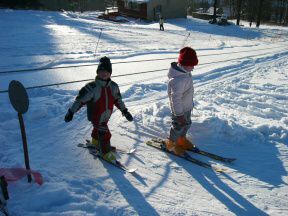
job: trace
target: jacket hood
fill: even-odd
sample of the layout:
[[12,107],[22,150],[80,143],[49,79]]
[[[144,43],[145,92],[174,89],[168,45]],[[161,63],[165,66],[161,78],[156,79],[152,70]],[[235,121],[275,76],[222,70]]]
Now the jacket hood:
[[191,72],[188,72],[184,70],[177,65],[177,62],[173,62],[172,61],[171,66],[168,73],[168,77],[169,79],[172,78],[179,76],[184,76],[182,75],[187,76],[187,75],[190,76],[191,74]]

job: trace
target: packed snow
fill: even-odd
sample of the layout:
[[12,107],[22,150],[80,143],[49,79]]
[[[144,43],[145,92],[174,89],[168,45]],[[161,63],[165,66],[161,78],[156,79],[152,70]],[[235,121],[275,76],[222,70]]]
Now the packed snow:
[[[235,25],[225,26],[212,25],[203,20],[191,18],[166,20],[164,32],[159,30],[159,24],[130,19],[129,23],[121,24],[97,19],[97,12],[75,13],[6,10],[2,9],[0,13],[0,50],[1,54],[0,69],[0,104],[0,168],[24,167],[22,143],[17,114],[13,109],[6,91],[11,80],[21,81],[25,87],[29,87],[95,78],[98,59],[105,55],[111,58],[113,65],[112,79],[119,84],[124,102],[134,117],[134,122],[128,122],[117,109],[109,122],[113,145],[121,149],[137,148],[134,155],[118,154],[118,159],[130,168],[138,168],[136,174],[126,173],[90,155],[88,151],[76,146],[89,138],[92,127],[86,118],[86,108],[82,108],[70,123],[64,123],[64,116],[84,82],[73,84],[31,89],[27,90],[30,100],[29,111],[24,115],[29,149],[31,169],[38,171],[43,175],[44,182],[42,186],[27,183],[27,178],[8,184],[10,198],[7,207],[11,215],[47,216],[110,215],[267,215],[288,215],[288,209],[288,71],[288,27],[264,26],[249,28],[245,21],[241,27]],[[169,103],[167,95],[167,72],[171,62],[177,61],[178,51],[185,46],[192,46],[197,52],[200,61],[192,73],[195,91],[195,106],[192,117],[192,125],[188,133],[193,142],[200,148],[224,156],[238,158],[233,164],[225,164],[202,156],[190,154],[196,158],[210,163],[216,167],[225,169],[225,173],[217,173],[147,146],[145,142],[154,137],[166,138],[171,124]],[[4,72],[26,69],[62,67],[63,66],[78,66],[74,67],[9,73]]]

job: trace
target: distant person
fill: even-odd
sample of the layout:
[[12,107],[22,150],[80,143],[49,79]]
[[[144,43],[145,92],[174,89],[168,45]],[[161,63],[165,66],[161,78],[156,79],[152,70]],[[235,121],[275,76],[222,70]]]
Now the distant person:
[[110,79],[112,71],[112,65],[109,58],[105,56],[106,57],[101,58],[97,70],[97,75],[94,81],[86,84],[79,92],[77,97],[72,105],[69,109],[65,117],[65,122],[70,122],[73,118],[74,113],[76,113],[83,105],[87,105],[87,116],[89,121],[93,124],[92,139],[92,143],[98,151],[100,155],[106,160],[115,164],[116,158],[113,152],[113,148],[110,143],[111,134],[107,124],[112,113],[114,105],[121,111],[123,116],[129,121],[133,121],[133,117],[127,109],[122,99],[120,91],[118,85]]
[[160,31],[164,31],[164,18],[161,16],[159,20],[160,30]]
[[168,95],[170,103],[171,112],[172,118],[172,124],[170,130],[169,138],[166,141],[166,147],[169,151],[173,151],[177,155],[183,155],[185,152],[185,150],[192,150],[195,146],[187,139],[186,135],[191,125],[191,114],[193,107],[193,102],[194,90],[192,77],[191,72],[198,63],[197,55],[195,50],[190,47],[185,47],[180,50],[178,62],[172,62],[169,70],[168,77],[169,78],[168,85]]
[[250,28],[252,25],[252,21],[250,21],[249,24]]

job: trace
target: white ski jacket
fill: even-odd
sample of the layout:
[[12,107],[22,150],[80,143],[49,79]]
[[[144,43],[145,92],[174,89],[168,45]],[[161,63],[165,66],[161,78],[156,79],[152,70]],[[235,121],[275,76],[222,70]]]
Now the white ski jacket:
[[194,90],[192,77],[191,72],[188,72],[178,66],[176,62],[172,62],[168,74],[169,81],[168,82],[168,94],[170,102],[170,105],[172,113],[176,116],[180,116],[184,114],[184,113],[193,109],[193,102]]

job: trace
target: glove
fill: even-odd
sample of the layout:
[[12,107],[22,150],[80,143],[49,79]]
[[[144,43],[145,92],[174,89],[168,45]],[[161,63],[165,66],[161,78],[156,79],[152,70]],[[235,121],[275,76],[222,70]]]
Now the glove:
[[65,122],[70,122],[73,118],[74,113],[69,109],[65,116]]
[[131,122],[132,120],[133,122],[133,117],[130,112],[129,113],[127,108],[122,111],[122,115],[125,116],[126,119]]
[[184,115],[180,116],[177,116],[177,121],[180,126],[184,126],[186,123],[186,119],[185,121]]

